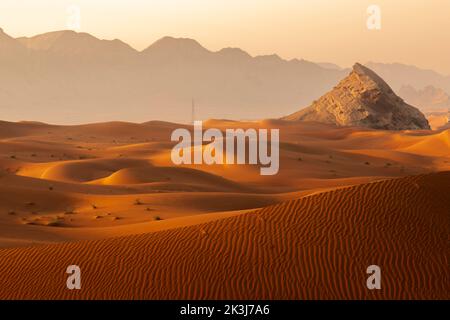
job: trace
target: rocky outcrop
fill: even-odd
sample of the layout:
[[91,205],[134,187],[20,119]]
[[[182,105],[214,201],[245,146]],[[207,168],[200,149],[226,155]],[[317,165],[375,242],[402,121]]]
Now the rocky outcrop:
[[313,121],[334,124],[338,126],[357,126],[389,130],[403,130],[430,129],[428,122],[424,115],[416,108],[404,102],[401,98],[397,96],[385,81],[374,72],[366,67],[358,63],[354,65],[352,72],[333,89],[316,101],[310,106],[284,118],[285,120],[302,121]]

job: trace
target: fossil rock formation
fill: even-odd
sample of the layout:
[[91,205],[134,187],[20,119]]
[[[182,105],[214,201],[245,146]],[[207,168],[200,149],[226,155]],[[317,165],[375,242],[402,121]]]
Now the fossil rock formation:
[[285,120],[304,121],[315,121],[325,123],[335,124],[338,126],[357,126],[389,130],[403,130],[430,129],[428,122],[424,115],[416,108],[407,104],[401,98],[397,96],[385,81],[374,72],[361,64],[355,64],[351,73],[344,79],[332,90],[316,101],[310,106],[284,118]]

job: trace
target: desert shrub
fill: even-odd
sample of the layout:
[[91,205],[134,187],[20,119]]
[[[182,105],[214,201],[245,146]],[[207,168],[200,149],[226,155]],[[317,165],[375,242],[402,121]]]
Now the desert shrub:
[[53,219],[45,224],[47,225],[45,226],[50,226],[54,227],[59,226],[61,225],[61,221],[57,219]]

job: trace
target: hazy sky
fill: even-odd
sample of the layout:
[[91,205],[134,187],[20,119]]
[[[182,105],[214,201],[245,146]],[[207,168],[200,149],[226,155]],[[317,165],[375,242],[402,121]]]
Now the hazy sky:
[[[450,0],[236,0],[0,0],[0,26],[11,36],[29,36],[50,31],[65,29],[70,18],[67,10],[70,5],[79,5],[81,31],[88,32],[99,38],[110,39],[118,38],[141,50],[165,35],[194,38],[210,50],[218,50],[224,47],[240,47],[253,55],[277,53],[285,59],[300,58],[321,62],[332,62],[348,67],[356,61],[401,62],[435,70],[450,75]],[[381,30],[371,30],[367,29],[367,8],[374,3],[381,9]]]

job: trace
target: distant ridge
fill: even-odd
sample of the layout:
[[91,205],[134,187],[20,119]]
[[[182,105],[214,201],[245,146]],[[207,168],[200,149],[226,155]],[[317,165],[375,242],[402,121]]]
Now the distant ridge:
[[164,120],[182,123],[189,123],[191,116],[190,102],[194,97],[198,105],[197,116],[201,119],[216,118],[247,119],[276,118],[294,108],[299,102],[308,103],[330,88],[343,75],[342,71],[323,68],[316,64],[302,60],[285,60],[276,55],[257,56],[253,57],[239,48],[227,48],[217,51],[210,51],[194,40],[186,38],[163,37],[141,52],[135,50],[120,40],[101,40],[89,34],[65,30],[42,34],[32,37],[13,38],[4,33],[0,33],[0,84],[0,109],[3,119],[15,121],[30,120],[65,124],[112,121],[117,120],[139,122],[154,120]]
[[137,51],[128,45],[118,39],[112,40],[101,40],[87,33],[79,33],[69,30],[65,30],[61,31],[56,31],[30,37],[21,37],[16,39],[27,48],[32,50],[74,55],[85,53],[93,54],[98,53],[106,55],[109,54],[118,54],[116,53],[129,54],[136,53]]
[[[148,121],[153,119],[185,123],[190,121],[190,102],[193,97],[197,101],[199,119],[217,118],[238,120],[249,119],[278,118],[282,115],[292,113],[300,105],[308,105],[329,90],[349,71],[328,63],[316,63],[300,59],[287,60],[275,54],[254,56],[239,48],[226,48],[216,51],[209,50],[193,39],[168,37],[162,38],[140,52],[119,40],[102,40],[87,33],[63,30],[15,39],[0,30],[0,111],[3,119],[14,121],[29,120],[66,124],[120,120],[136,122]],[[427,81],[440,84],[435,86],[447,90],[450,84],[446,77],[426,70],[414,69],[413,76],[408,76],[413,67],[392,65],[393,73],[388,72],[391,65],[383,65],[383,77],[391,86],[391,79],[396,84]],[[400,70],[399,78],[395,70]]]
[[410,85],[405,85],[400,89],[399,94],[406,102],[416,106],[423,111],[431,112],[436,111],[440,111],[447,110],[450,106],[450,95],[442,89],[431,86],[427,86],[422,89],[417,89]]
[[430,85],[438,88],[442,88],[445,92],[450,92],[450,75],[441,74],[435,71],[421,68],[415,66],[398,63],[388,63],[367,62],[364,65],[371,69],[388,82],[392,89],[398,93],[402,86],[412,86],[416,88],[423,88]]

